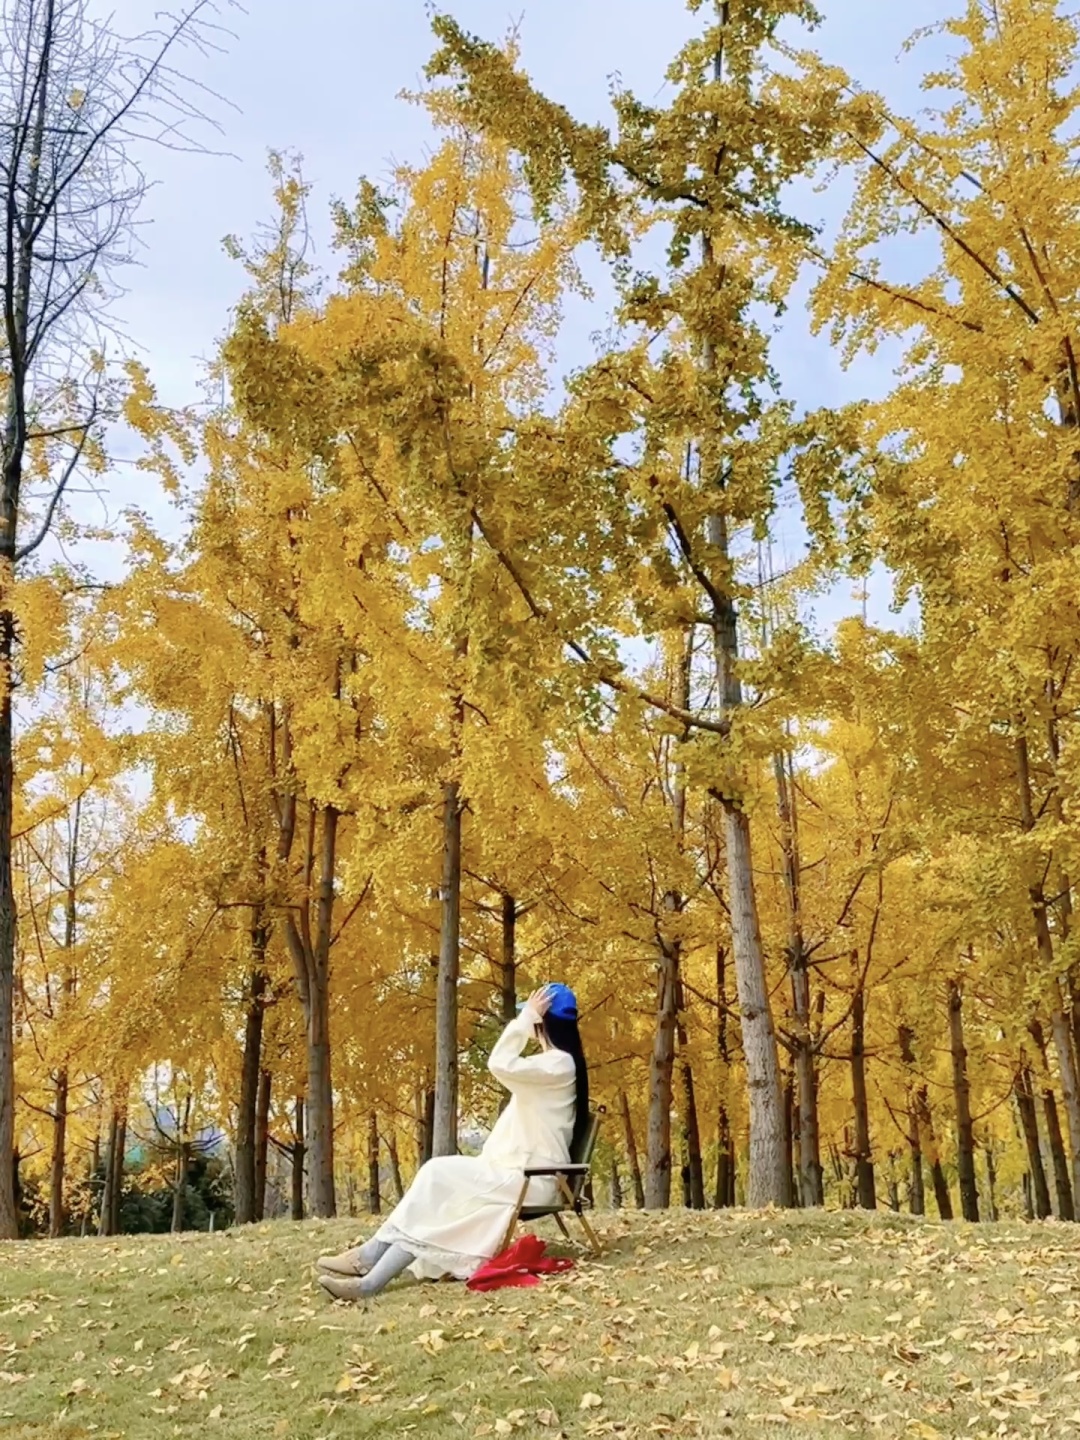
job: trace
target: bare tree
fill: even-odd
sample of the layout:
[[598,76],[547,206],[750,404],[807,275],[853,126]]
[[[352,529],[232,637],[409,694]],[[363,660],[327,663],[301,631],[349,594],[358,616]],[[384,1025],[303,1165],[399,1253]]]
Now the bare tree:
[[11,1166],[2,1160],[15,1150],[14,995],[17,912],[12,881],[13,693],[17,683],[18,626],[11,593],[16,574],[51,534],[74,476],[101,463],[103,429],[116,411],[119,391],[106,357],[122,270],[135,259],[137,211],[148,184],[137,157],[145,144],[197,149],[203,91],[175,66],[184,50],[216,48],[221,33],[215,0],[191,0],[153,30],[128,38],[93,16],[90,0],[0,0],[0,233],[2,240],[0,366],[0,928],[0,1239],[16,1236],[16,1211]]

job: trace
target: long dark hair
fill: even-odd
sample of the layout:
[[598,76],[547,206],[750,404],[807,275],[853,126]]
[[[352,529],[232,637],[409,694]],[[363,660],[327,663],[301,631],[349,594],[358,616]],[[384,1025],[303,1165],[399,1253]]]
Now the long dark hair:
[[546,1015],[544,1019],[544,1028],[547,1038],[553,1047],[570,1055],[574,1059],[576,1084],[574,1127],[571,1142],[571,1155],[577,1155],[579,1145],[586,1133],[590,1123],[588,1070],[577,1021],[561,1019]]

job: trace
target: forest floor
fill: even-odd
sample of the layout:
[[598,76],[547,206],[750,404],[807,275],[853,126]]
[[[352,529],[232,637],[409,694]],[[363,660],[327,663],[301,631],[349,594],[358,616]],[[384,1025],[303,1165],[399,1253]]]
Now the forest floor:
[[619,1214],[597,1217],[608,1244],[605,1256],[535,1288],[473,1295],[460,1285],[396,1285],[367,1309],[332,1305],[312,1283],[311,1258],[354,1239],[359,1222],[273,1224],[210,1235],[0,1244],[0,1438],[7,1440],[190,1436],[281,1437],[523,1437],[828,1437],[848,1434],[894,1440],[942,1437],[1080,1437],[1080,1226],[936,1225],[889,1214]]

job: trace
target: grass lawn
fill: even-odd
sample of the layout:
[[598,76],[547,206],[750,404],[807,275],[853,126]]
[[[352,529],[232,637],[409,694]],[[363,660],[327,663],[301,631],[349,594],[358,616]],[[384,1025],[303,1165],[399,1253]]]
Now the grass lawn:
[[314,1287],[308,1263],[315,1254],[351,1241],[357,1222],[268,1225],[215,1235],[0,1244],[0,1436],[5,1440],[72,1440],[76,1437],[321,1437],[647,1436],[822,1437],[1080,1437],[1080,1226],[939,1226],[890,1215],[675,1214],[599,1216],[608,1253],[534,1289],[472,1295],[459,1285],[396,1285],[369,1308],[334,1306]]

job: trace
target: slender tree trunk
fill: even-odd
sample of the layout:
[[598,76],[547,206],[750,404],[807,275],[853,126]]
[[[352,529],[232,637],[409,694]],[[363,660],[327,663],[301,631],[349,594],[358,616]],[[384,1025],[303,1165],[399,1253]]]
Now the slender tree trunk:
[[1042,1157],[1032,1075],[1022,1054],[1014,1081],[1014,1094],[1028,1158],[1028,1196],[1033,1216],[1041,1220],[1051,1215],[1051,1204],[1045,1169]]
[[500,976],[500,1012],[504,1025],[515,1019],[517,1002],[516,951],[516,927],[518,912],[515,897],[505,893],[501,897],[501,953]]
[[306,1107],[304,1096],[297,1096],[295,1100],[294,1119],[295,1138],[291,1151],[291,1219],[297,1223],[304,1220],[305,1167],[307,1152],[305,1134]]
[[306,1097],[309,1208],[313,1217],[330,1218],[336,1214],[334,1160],[333,1089],[330,1026],[330,964],[339,813],[329,805],[320,812],[322,821],[316,911],[316,934],[312,957],[311,1005],[308,1020],[308,1085]]
[[111,1184],[109,1230],[109,1235],[120,1235],[122,1228],[121,1223],[127,1127],[126,1111],[119,1114],[116,1142],[111,1155]]
[[50,1163],[49,1233],[51,1238],[58,1238],[63,1234],[65,1223],[64,1191],[66,1144],[66,1133],[68,1113],[69,1083],[67,1067],[61,1069],[56,1078],[54,1096],[52,1134],[52,1147]]
[[949,1189],[940,1157],[929,1099],[928,1087],[924,1084],[918,1089],[917,1102],[921,1133],[925,1138],[925,1152],[930,1169],[936,1207],[941,1220],[950,1221],[955,1218]]
[[424,1091],[421,1097],[420,1140],[419,1158],[422,1165],[433,1157],[434,1116],[435,1112],[435,1089],[429,1085]]
[[730,1056],[727,1031],[726,959],[724,947],[718,945],[715,954],[717,1012],[717,1052],[719,1071],[717,1119],[717,1154],[716,1181],[714,1199],[716,1209],[734,1206],[735,1190],[735,1166],[734,1145],[726,1101],[730,1076]]
[[957,1123],[957,1161],[962,1215],[966,1221],[978,1223],[979,1209],[973,1128],[970,1106],[970,1086],[967,1073],[967,1053],[964,1040],[963,1019],[963,998],[960,983],[954,979],[948,981],[948,1002],[951,1058]]
[[104,1173],[98,1227],[98,1236],[105,1237],[113,1233],[111,1229],[113,1214],[113,1190],[115,1179],[115,1156],[118,1142],[119,1126],[119,1114],[115,1106],[111,1111],[104,1167]]
[[184,1210],[187,1187],[187,1182],[190,1160],[190,1147],[187,1141],[182,1140],[177,1144],[172,1208],[171,1229],[173,1234],[182,1232],[184,1228]]
[[259,1086],[262,1073],[261,1058],[267,976],[264,968],[268,933],[256,912],[251,935],[253,964],[248,979],[244,1042],[235,1149],[235,1219],[237,1224],[249,1224],[260,1218],[256,1206],[256,1181]]
[[999,1218],[996,1190],[997,1174],[995,1158],[991,1145],[987,1144],[984,1148],[987,1176],[988,1216],[990,1222],[996,1223]]
[[645,1194],[636,1141],[633,1128],[628,1098],[624,1089],[620,1094],[620,1099],[628,1161],[633,1188],[636,1208],[641,1209],[645,1208]]
[[368,1193],[367,1204],[369,1215],[381,1215],[380,1168],[379,1135],[377,1112],[373,1110],[369,1113],[368,1134]]
[[687,1034],[680,1019],[677,1023],[677,1036],[680,1053],[679,1066],[682,1095],[682,1135],[685,1152],[686,1176],[684,1204],[689,1208],[701,1210],[705,1208],[705,1193],[704,1170],[694,1076],[691,1062],[687,1050]]
[[[1070,1022],[1064,1011],[1057,971],[1055,948],[1048,919],[1048,905],[1041,878],[1036,878],[1029,886],[1029,898],[1038,955],[1048,993],[1051,1027],[1061,1084],[1063,1102],[1068,1127],[1072,1189],[1074,1197],[1080,1195],[1080,1090]],[[1018,734],[1015,741],[1015,756],[1020,802],[1022,829],[1028,834],[1035,828],[1035,821],[1027,743],[1024,735]]]
[[859,1208],[876,1209],[876,1187],[871,1145],[865,1055],[865,994],[861,979],[857,978],[852,1007],[851,1071],[854,1114],[854,1154],[856,1174],[856,1192]]
[[254,1173],[253,1220],[260,1221],[265,1217],[267,1170],[269,1143],[270,1108],[272,1091],[272,1076],[269,1070],[264,1069],[260,1072],[257,1096],[254,1139]]
[[460,972],[460,928],[462,807],[459,784],[452,780],[443,787],[443,863],[441,897],[441,924],[436,1006],[435,1093],[432,1151],[433,1156],[455,1155],[458,1150],[458,988]]
[[801,858],[799,849],[797,808],[788,755],[778,751],[774,756],[774,772],[776,781],[788,926],[787,959],[792,998],[792,1026],[794,1034],[792,1057],[798,1107],[797,1139],[799,1192],[802,1206],[817,1207],[824,1204],[823,1173],[821,1164],[815,1056],[810,1017],[810,975],[802,922],[801,901]]
[[671,1120],[678,992],[679,960],[679,942],[662,939],[658,946],[656,1017],[649,1075],[649,1102],[647,1128],[645,1189],[645,1205],[647,1209],[664,1209],[670,1205],[671,1175]]
[[610,1183],[610,1203],[613,1210],[621,1210],[623,1203],[623,1195],[621,1179],[616,1153],[613,1151],[611,1156],[609,1177]]
[[1042,1090],[1042,1100],[1058,1205],[1058,1218],[1064,1222],[1073,1222],[1075,1218],[1074,1199],[1070,1179],[1069,1166],[1048,1064],[1045,1039],[1041,1023],[1036,1018],[1028,1026],[1041,1062],[1040,1071]]
[[386,1139],[386,1143],[391,1173],[391,1179],[396,1201],[400,1201],[404,1195],[404,1189],[395,1128],[391,1124]]
[[916,1099],[914,1039],[914,1033],[908,1025],[900,1025],[898,1032],[900,1053],[908,1078],[906,1088],[906,1110],[911,1169],[910,1190],[910,1210],[913,1215],[921,1216],[925,1214],[925,1190],[919,1106]]

